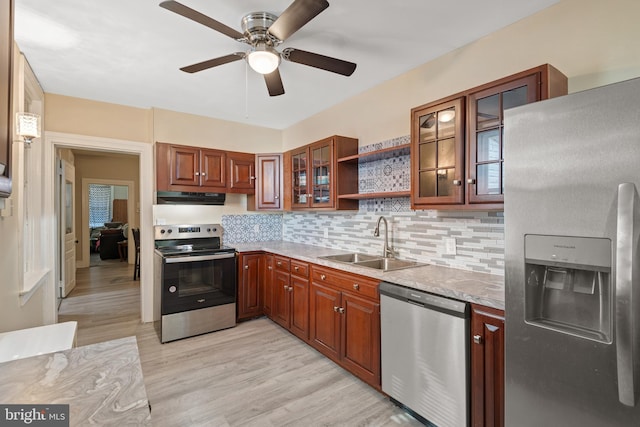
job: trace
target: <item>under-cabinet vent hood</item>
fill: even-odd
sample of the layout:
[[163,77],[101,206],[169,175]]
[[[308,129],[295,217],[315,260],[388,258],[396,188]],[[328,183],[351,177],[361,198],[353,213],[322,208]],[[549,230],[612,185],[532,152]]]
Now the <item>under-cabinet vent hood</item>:
[[198,205],[224,205],[226,197],[226,193],[213,193],[191,192],[157,191],[157,204],[175,204]]

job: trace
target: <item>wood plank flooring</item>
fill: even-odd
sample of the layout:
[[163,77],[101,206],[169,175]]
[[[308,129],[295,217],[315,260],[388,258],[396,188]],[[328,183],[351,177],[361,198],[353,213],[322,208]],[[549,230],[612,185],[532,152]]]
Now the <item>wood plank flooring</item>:
[[78,285],[60,305],[59,321],[74,320],[79,321],[78,342],[82,345],[133,335],[137,338],[147,393],[152,407],[153,426],[353,426],[421,426],[417,421],[395,406],[385,397],[268,319],[262,318],[242,323],[232,328],[161,345],[152,324],[141,324],[139,312],[139,281],[132,281],[133,268],[125,263],[104,265],[78,270]]

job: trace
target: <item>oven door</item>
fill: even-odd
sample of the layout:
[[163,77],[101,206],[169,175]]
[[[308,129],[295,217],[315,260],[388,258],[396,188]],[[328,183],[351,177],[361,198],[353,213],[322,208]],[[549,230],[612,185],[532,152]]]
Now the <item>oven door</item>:
[[217,254],[168,256],[163,259],[163,272],[161,302],[161,314],[165,315],[214,306],[236,303],[236,258],[235,253],[215,253]]

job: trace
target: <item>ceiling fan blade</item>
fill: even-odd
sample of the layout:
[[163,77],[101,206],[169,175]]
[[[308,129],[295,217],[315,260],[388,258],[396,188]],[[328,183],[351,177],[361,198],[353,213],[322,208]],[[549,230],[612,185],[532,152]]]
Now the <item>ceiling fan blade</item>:
[[276,20],[269,28],[268,32],[280,40],[283,41],[289,37],[314,18],[329,6],[328,0],[295,0]]
[[180,3],[175,1],[162,1],[159,6],[164,8],[208,27],[236,40],[240,40],[244,39],[244,35],[241,33],[207,16]]
[[278,68],[270,74],[265,74],[264,77],[268,90],[270,96],[277,96],[281,95],[285,93],[283,85],[280,74]]
[[357,64],[350,62],[322,55],[292,48],[287,48],[283,50],[281,57],[286,60],[332,72],[346,76],[352,75],[356,68]]
[[246,55],[242,52],[238,52],[224,56],[216,58],[180,68],[183,71],[189,73],[193,73],[228,63],[243,59]]

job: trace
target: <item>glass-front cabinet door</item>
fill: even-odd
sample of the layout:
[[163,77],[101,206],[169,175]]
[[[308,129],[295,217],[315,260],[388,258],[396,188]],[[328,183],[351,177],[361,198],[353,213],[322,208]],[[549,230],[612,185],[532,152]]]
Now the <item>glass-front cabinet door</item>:
[[535,74],[469,95],[469,138],[467,160],[468,175],[467,182],[468,199],[469,203],[502,203],[504,199],[504,159],[503,122],[504,110],[533,102],[538,101],[538,78]]
[[413,177],[412,194],[412,205],[433,204],[464,204],[463,178],[464,170],[463,154],[464,150],[464,98],[461,97],[434,105],[428,105],[412,110],[412,135],[411,156]]
[[292,167],[292,184],[293,188],[292,199],[292,206],[297,207],[309,207],[310,199],[307,179],[308,177],[308,163],[307,159],[308,151],[305,147],[304,149],[292,153],[291,157]]
[[329,142],[324,141],[310,146],[311,175],[311,207],[318,208],[326,207],[328,208],[333,207],[333,198],[331,193],[332,185],[331,168],[333,156],[333,145]]

